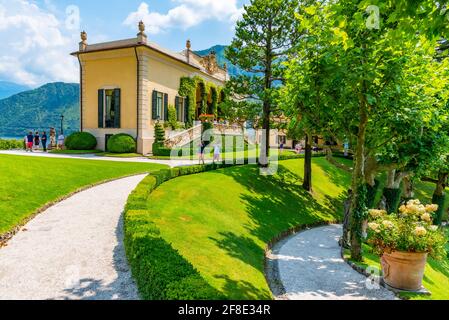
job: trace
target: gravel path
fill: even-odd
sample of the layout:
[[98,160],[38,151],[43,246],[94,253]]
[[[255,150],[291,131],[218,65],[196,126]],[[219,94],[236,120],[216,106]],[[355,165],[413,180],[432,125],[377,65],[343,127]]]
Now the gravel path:
[[[25,151],[19,150],[0,150],[0,154],[9,155],[13,155],[33,157],[55,158],[64,159],[75,159],[86,160],[107,161],[122,162],[141,163],[148,163],[163,164],[172,167],[195,165],[199,163],[198,160],[179,159],[169,160],[161,160],[151,159],[144,157],[136,157],[128,158],[112,157],[98,156],[94,154],[79,154],[81,155],[58,154],[46,153],[38,151],[31,153]],[[206,160],[205,163],[212,163],[212,160]]]
[[285,294],[277,299],[302,300],[392,300],[396,298],[393,293],[382,287],[369,290],[366,285],[367,278],[352,269],[341,257],[338,241],[343,229],[340,225],[331,225],[305,231],[292,236],[275,245],[269,258],[272,264],[276,265],[277,273],[275,281],[280,281],[285,290]]
[[87,299],[91,300],[130,299],[139,299],[136,287],[132,279],[125,255],[123,244],[122,214],[127,197],[146,175],[139,175],[104,184],[79,193],[50,208],[28,223],[4,248],[0,249],[0,300],[40,300]]

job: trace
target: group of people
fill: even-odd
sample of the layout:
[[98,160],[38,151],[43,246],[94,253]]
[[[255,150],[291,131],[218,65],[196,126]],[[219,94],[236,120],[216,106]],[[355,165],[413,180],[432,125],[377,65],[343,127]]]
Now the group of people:
[[[199,145],[198,155],[200,165],[201,163],[204,164],[205,162],[205,153],[208,145],[205,141],[201,141]],[[214,154],[213,158],[213,162],[219,162],[221,157],[221,146],[219,143],[215,143],[213,146]]]
[[[45,153],[48,149],[48,142],[49,138],[46,132],[39,133],[37,130],[34,134],[31,130],[24,138],[25,148],[26,152],[32,152],[40,149],[40,146]],[[58,137],[57,146],[58,149],[62,149],[64,145],[65,136],[61,133]],[[55,135],[55,131],[51,129],[50,142],[50,147],[56,147]]]

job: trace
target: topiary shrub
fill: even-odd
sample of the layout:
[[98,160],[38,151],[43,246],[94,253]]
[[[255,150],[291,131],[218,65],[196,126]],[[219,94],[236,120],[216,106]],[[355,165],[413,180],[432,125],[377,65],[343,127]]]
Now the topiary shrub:
[[113,136],[108,140],[107,147],[108,151],[112,153],[132,153],[136,152],[137,145],[135,139],[131,136],[127,134],[118,134]]
[[97,145],[97,141],[95,137],[91,134],[87,132],[75,132],[77,133],[73,133],[66,138],[65,145],[67,149],[72,150],[94,150]]

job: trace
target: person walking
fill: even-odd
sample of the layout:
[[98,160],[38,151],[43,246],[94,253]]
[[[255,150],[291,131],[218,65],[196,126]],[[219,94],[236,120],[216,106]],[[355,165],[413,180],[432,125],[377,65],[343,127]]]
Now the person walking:
[[37,150],[39,149],[40,143],[40,137],[39,132],[36,132],[34,136],[34,149]]
[[47,152],[47,138],[48,138],[46,133],[45,130],[42,134],[41,139],[41,141],[44,153],[45,152]]
[[33,148],[34,138],[33,133],[30,131],[27,136],[26,138],[27,140],[27,153],[28,151],[33,152]]
[[62,150],[64,146],[65,136],[61,133],[58,137],[58,149],[61,150]]
[[213,162],[216,163],[214,162],[218,162],[220,161],[221,151],[221,147],[219,143],[215,143],[217,144],[214,144],[214,157]]
[[199,164],[203,164],[204,166],[205,162],[205,153],[206,145],[204,141],[201,141],[201,142],[199,146]]

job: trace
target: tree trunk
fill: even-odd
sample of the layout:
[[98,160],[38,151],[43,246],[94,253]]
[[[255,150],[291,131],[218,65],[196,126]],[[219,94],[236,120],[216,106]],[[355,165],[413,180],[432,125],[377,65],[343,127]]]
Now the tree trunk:
[[304,177],[303,188],[309,192],[313,191],[312,190],[312,145],[311,141],[312,139],[311,135],[308,133],[306,134],[305,143],[305,151],[304,172]]
[[434,224],[437,225],[441,225],[442,223],[442,218],[444,213],[445,191],[447,185],[449,173],[445,172],[439,172],[438,176],[438,180],[436,186],[436,188],[433,195],[432,202],[433,204],[437,204],[438,205],[438,209],[436,213],[435,212]]
[[405,172],[398,172],[394,169],[388,171],[387,182],[386,186],[383,191],[383,196],[385,199],[386,209],[388,213],[393,213],[397,211],[401,201],[401,197],[402,191],[400,188],[401,183],[405,176],[406,178],[409,174]]
[[403,197],[405,200],[409,200],[414,198],[414,187],[413,178],[410,176],[406,176],[408,177],[404,177],[403,182],[404,182],[403,189]]
[[268,28],[268,36],[266,45],[265,50],[265,61],[266,70],[264,76],[264,85],[265,93],[263,101],[263,128],[265,137],[265,141],[263,141],[261,148],[260,166],[266,169],[269,165],[270,145],[270,128],[271,106],[271,97],[269,93],[272,87],[272,70],[273,58],[272,33],[272,23],[273,22],[269,21]]
[[366,196],[365,173],[365,153],[366,133],[368,122],[368,115],[366,97],[361,94],[360,105],[359,123],[356,148],[354,158],[355,164],[352,179],[352,185],[353,195],[351,203],[350,218],[351,240],[351,258],[356,261],[362,261],[362,225],[366,215]]

